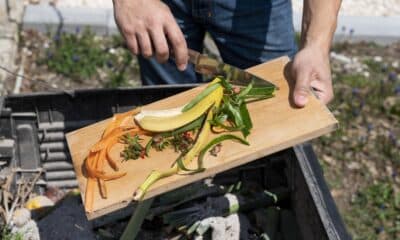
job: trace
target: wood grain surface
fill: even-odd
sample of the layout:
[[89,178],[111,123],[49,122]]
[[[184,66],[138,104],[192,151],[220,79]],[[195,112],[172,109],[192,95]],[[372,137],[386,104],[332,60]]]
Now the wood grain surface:
[[[337,125],[337,121],[328,109],[310,93],[308,105],[301,109],[293,106],[289,99],[290,90],[289,85],[290,81],[285,78],[284,69],[289,60],[283,57],[256,66],[247,70],[252,73],[275,83],[279,88],[274,98],[248,104],[248,106],[254,126],[248,140],[251,146],[247,146],[231,141],[223,142],[222,150],[217,157],[207,155],[204,161],[204,166],[208,169],[201,173],[190,175],[175,175],[158,182],[150,188],[144,198],[149,198],[215,174],[249,162],[322,135],[334,130]],[[160,152],[152,151],[149,158],[123,162],[119,162],[120,169],[129,173],[127,175],[117,180],[107,182],[108,198],[103,200],[96,189],[95,194],[94,211],[86,214],[90,220],[126,206],[132,201],[132,195],[138,186],[143,182],[153,169],[163,170],[169,168],[178,155],[171,150]],[[96,143],[100,138],[108,120],[102,121],[67,134],[67,140],[83,199],[85,191],[86,178],[83,174],[82,167],[90,147]],[[146,109],[163,109],[180,106],[186,103],[202,90],[202,86],[142,107]],[[112,149],[112,154],[117,157],[123,146],[119,144]],[[105,172],[114,172],[109,167]],[[194,161],[191,167],[196,167]]]

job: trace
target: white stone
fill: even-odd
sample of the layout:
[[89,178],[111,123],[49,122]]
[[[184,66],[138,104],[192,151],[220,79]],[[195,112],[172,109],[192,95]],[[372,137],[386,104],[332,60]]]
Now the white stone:
[[342,54],[338,54],[334,52],[331,52],[330,57],[331,55],[331,58],[343,63],[350,63],[352,62],[351,58],[348,57]]
[[376,56],[372,59],[376,62],[382,62],[383,58],[380,56]]

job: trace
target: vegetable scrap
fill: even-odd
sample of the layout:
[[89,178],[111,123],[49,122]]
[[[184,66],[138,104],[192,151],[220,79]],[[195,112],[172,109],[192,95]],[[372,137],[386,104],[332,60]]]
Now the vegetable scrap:
[[[103,171],[106,161],[114,171],[119,171],[117,160],[112,158],[111,150],[115,144],[119,143],[125,145],[120,154],[122,161],[143,159],[150,156],[152,151],[162,151],[168,148],[173,150],[179,155],[171,168],[161,171],[154,169],[134,193],[134,200],[139,200],[143,198],[149,188],[159,180],[183,172],[194,174],[205,170],[203,162],[206,153],[216,156],[221,150],[221,143],[227,140],[234,141],[246,145],[250,145],[246,139],[250,133],[253,126],[247,106],[247,103],[273,97],[275,87],[255,87],[252,83],[245,87],[232,86],[224,77],[217,77],[205,87],[205,89],[188,103],[181,107],[163,110],[146,110],[137,108],[129,112],[115,115],[107,126],[100,140],[91,148],[85,163],[88,178],[85,199],[87,213],[93,211],[94,189],[97,181],[101,198],[107,198],[106,181],[120,178],[126,175],[126,172],[110,174]],[[192,169],[187,166],[197,157],[197,167]],[[145,145],[141,136],[151,137]],[[207,141],[212,133],[217,136],[208,143]],[[236,132],[241,133],[242,137],[234,133]],[[122,126],[124,122],[129,122],[129,124]]]

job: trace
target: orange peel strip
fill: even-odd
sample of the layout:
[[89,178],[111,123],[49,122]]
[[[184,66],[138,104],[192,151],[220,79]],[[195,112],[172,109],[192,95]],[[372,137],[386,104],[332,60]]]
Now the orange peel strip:
[[[100,194],[103,199],[106,199],[107,197],[107,190],[106,185],[104,180],[100,178],[97,178],[99,189]],[[105,161],[104,156],[105,158],[105,149],[103,149],[99,154],[98,160],[96,168],[97,171],[103,171]]]
[[94,178],[88,178],[86,187],[85,198],[85,208],[86,212],[91,212],[93,211],[94,195],[94,189],[96,181]]
[[98,171],[96,168],[99,156],[99,154],[97,153],[90,153],[88,157],[85,162],[85,167],[88,177],[90,177],[94,178],[98,175],[104,174],[104,171]]
[[137,128],[136,126],[125,126],[123,127],[118,127],[112,130],[112,132],[106,137],[105,137],[100,140],[94,145],[92,147],[90,150],[90,152],[97,152],[105,148],[106,146],[106,142],[111,139],[115,137],[120,135],[123,132],[134,129],[138,129]]
[[115,128],[115,127],[119,127],[122,121],[127,117],[135,115],[141,111],[141,110],[140,106],[129,111],[124,113],[120,113],[114,114],[114,115],[109,126],[108,124],[103,134],[103,137],[107,137]]

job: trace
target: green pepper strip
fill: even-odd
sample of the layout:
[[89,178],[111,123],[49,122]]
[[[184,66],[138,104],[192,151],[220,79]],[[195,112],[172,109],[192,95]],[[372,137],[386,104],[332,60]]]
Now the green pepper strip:
[[237,99],[238,97],[239,99],[244,97],[249,94],[249,93],[253,87],[253,82],[251,82],[247,87],[240,91],[241,92],[237,95]]
[[186,125],[182,127],[172,131],[159,134],[163,137],[170,137],[176,135],[192,130],[196,129],[201,127],[206,115],[204,114],[200,116],[200,117]]
[[275,87],[254,87],[245,95],[248,96],[268,96],[272,95],[275,90]]
[[241,114],[244,126],[245,127],[241,130],[245,138],[246,137],[250,134],[250,131],[252,128],[253,127],[249,112],[247,108],[247,107],[246,103],[242,103],[239,108],[240,114]]
[[249,145],[249,143],[245,140],[235,135],[229,134],[224,134],[226,135],[222,135],[215,138],[206,145],[204,147],[200,152],[198,158],[198,170],[204,169],[203,164],[203,160],[205,155],[210,149],[210,148],[223,141],[228,140],[236,140],[245,145]]
[[203,99],[216,89],[222,85],[218,82],[214,83],[209,85],[199,94],[186,105],[183,107],[182,112],[185,112],[189,110],[195,106],[197,104]]
[[190,169],[185,166],[185,162],[191,163],[187,160],[194,157],[201,150],[203,143],[206,139],[206,138],[209,133],[211,128],[209,120],[210,121],[213,117],[213,110],[209,108],[207,115],[207,117],[199,134],[195,142],[196,142],[188,152],[187,154],[179,156],[177,160],[176,161],[176,165],[178,166],[179,170],[191,172],[196,172],[203,171],[200,169]]

